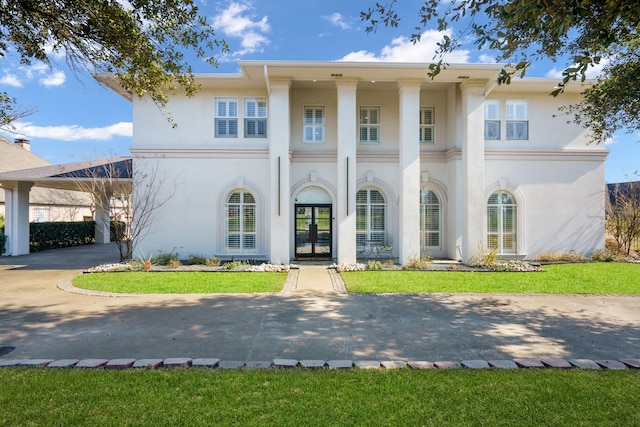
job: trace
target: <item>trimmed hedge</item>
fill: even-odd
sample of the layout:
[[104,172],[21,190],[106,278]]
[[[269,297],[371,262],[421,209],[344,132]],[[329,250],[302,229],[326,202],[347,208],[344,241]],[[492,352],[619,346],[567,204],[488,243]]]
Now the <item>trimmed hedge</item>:
[[84,245],[94,243],[95,241],[95,221],[84,221],[80,222],[52,222],[30,223],[30,251],[35,252],[52,249]]
[[5,252],[5,248],[6,236],[3,231],[5,230],[1,229],[0,230],[0,255],[1,255]]

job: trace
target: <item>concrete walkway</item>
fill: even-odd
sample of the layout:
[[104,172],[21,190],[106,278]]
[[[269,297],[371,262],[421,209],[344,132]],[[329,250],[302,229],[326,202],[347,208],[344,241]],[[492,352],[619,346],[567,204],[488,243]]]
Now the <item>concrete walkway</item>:
[[162,360],[170,358],[217,359],[224,361],[320,360],[385,361],[541,360],[546,359],[604,360],[637,359],[640,355],[640,297],[607,295],[576,296],[566,295],[466,294],[395,294],[375,295],[339,293],[324,266],[302,266],[294,291],[276,295],[158,295],[115,297],[90,296],[61,291],[56,284],[90,266],[118,259],[116,246],[104,245],[65,249],[18,257],[0,257],[0,347],[6,350],[0,357],[6,360],[58,360],[109,359]]

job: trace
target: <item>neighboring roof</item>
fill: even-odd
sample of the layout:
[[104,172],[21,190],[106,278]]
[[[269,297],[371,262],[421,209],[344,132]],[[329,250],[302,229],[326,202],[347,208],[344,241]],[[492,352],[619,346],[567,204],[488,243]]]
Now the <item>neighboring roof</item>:
[[33,153],[32,152],[21,147],[12,141],[0,136],[0,173],[13,170],[31,168],[50,165],[51,163]]
[[[28,169],[16,170],[8,172],[0,173],[0,183],[5,182],[15,182],[20,181],[29,182],[33,182],[36,187],[40,187],[53,189],[72,190],[78,189],[78,180],[91,180],[99,178],[104,178],[108,175],[112,177],[116,177],[122,182],[126,183],[130,190],[131,182],[132,158],[121,158],[115,159],[105,159],[93,160],[57,165],[50,165]],[[109,173],[105,172],[109,169]]]
[[[607,185],[609,200],[612,204],[615,204],[618,193],[619,194],[624,196],[624,198],[630,198],[637,201],[640,201],[640,181],[634,181],[630,182],[611,183]],[[633,191],[635,191],[635,198],[633,195]]]

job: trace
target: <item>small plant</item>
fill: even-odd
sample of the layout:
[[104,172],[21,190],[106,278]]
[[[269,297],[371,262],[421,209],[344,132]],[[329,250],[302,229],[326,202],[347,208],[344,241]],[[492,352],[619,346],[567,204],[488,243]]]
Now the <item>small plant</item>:
[[152,264],[152,257],[146,255],[142,253],[137,256],[136,255],[136,260],[134,261],[134,265],[138,265],[137,266],[145,271],[147,271],[151,270]]
[[216,267],[220,266],[221,262],[220,258],[216,257],[214,257],[205,260],[205,265],[209,267]]
[[393,260],[389,259],[384,262],[383,265],[386,268],[393,268],[395,264]]
[[591,255],[591,259],[594,261],[605,262],[619,262],[624,260],[624,257],[618,252],[607,249],[603,250],[594,250]]
[[176,259],[169,259],[167,263],[167,266],[171,268],[177,268],[181,266],[182,266],[182,264],[180,260]]
[[378,260],[369,260],[367,264],[367,270],[382,270],[383,266],[381,262]]
[[582,253],[572,250],[567,252],[559,253],[546,252],[538,255],[537,259],[542,262],[558,262],[573,263],[584,262],[588,259]]
[[493,268],[497,261],[497,255],[495,251],[487,249],[481,244],[479,244],[477,253],[469,259],[467,264],[472,267],[489,268]]
[[159,265],[165,265],[165,266],[169,265],[170,260],[171,261],[179,261],[178,254],[175,252],[162,252],[157,255],[158,256],[153,257],[152,262],[153,263]]
[[223,269],[228,270],[234,270],[239,267],[243,265],[247,265],[249,264],[241,261],[233,260],[234,261],[227,262],[223,264]]
[[404,267],[405,269],[416,270],[422,270],[427,269],[431,266],[432,262],[432,256],[411,256]]
[[207,259],[205,256],[197,254],[190,254],[185,262],[189,265],[205,265],[207,261]]

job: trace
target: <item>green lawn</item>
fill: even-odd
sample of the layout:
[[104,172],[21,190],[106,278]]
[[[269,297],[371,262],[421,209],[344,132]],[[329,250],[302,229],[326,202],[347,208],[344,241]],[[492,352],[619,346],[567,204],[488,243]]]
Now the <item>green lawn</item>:
[[519,370],[515,371],[485,370],[403,370],[292,371],[148,370],[106,371],[3,368],[0,372],[0,425],[124,425],[309,426],[464,426],[468,425],[567,426],[623,426],[640,425],[640,412],[637,401],[640,391],[640,371]]
[[234,272],[119,272],[117,273],[93,273],[79,275],[73,279],[73,284],[80,288],[99,291],[126,293],[237,293],[260,292],[278,292],[282,290],[288,273]]
[[620,263],[585,263],[581,264],[561,264],[544,266],[545,272],[495,272],[448,272],[426,271],[372,271],[342,272],[341,275],[349,292],[433,292],[458,293],[462,292],[495,293],[539,293],[596,294],[640,294],[640,264]]

